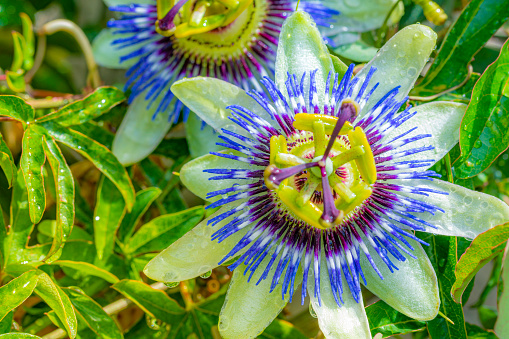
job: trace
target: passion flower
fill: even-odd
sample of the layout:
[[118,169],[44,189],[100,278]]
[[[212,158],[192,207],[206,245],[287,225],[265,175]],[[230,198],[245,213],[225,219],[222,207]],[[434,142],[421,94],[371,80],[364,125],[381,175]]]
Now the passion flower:
[[275,83],[266,77],[262,81],[270,100],[254,92],[248,93],[219,79],[205,78],[184,79],[173,85],[172,92],[219,133],[227,150],[204,156],[188,163],[181,171],[182,181],[193,193],[212,202],[208,208],[221,207],[215,213],[154,258],[145,268],[146,275],[155,280],[171,282],[194,278],[221,264],[228,264],[234,273],[219,320],[219,331],[224,338],[253,338],[265,329],[291,298],[296,288],[302,283],[302,301],[309,296],[320,327],[327,338],[371,338],[360,290],[360,283],[398,311],[418,320],[431,320],[437,315],[440,302],[435,272],[413,230],[449,235],[473,237],[491,227],[509,219],[509,207],[499,199],[437,179],[437,174],[428,169],[458,142],[460,122],[466,107],[459,103],[437,102],[401,109],[407,100],[406,96],[425,64],[435,44],[436,34],[426,26],[412,25],[398,32],[356,76],[352,77],[352,66],[342,78],[334,74],[332,61],[310,18],[302,12],[296,12],[284,23],[278,48]]
[[[264,76],[273,75],[277,42],[283,21],[296,7],[298,1],[286,0],[166,0],[135,2],[128,4],[120,0],[110,1],[110,10],[121,14],[120,18],[109,22],[109,29],[103,32],[94,42],[95,55],[99,63],[105,66],[128,68],[125,88],[131,91],[129,101],[131,105],[117,134],[113,146],[113,152],[124,165],[139,161],[152,152],[167,132],[172,123],[177,122],[182,114],[185,122],[190,112],[174,96],[169,87],[177,80],[198,75],[214,77],[227,81],[245,89],[261,90],[258,80]],[[303,1],[299,6],[310,13],[319,24],[330,26],[332,16],[339,13],[316,2],[312,3]]]

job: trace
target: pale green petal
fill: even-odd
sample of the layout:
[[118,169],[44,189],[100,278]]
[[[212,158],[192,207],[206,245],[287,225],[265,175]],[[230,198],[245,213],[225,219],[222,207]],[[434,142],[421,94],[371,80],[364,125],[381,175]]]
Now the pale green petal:
[[191,112],[185,124],[186,135],[189,149],[192,157],[195,158],[205,155],[212,151],[216,152],[224,149],[224,147],[215,144],[219,142],[225,142],[218,138],[219,135],[213,128],[208,125],[203,126],[203,122],[195,113]]
[[123,5],[135,3],[140,4],[149,4],[156,5],[156,0],[103,0],[105,4],[109,7],[110,6]]
[[378,268],[385,279],[381,280],[364,255],[361,255],[361,266],[367,281],[366,287],[372,292],[396,310],[408,316],[417,320],[425,321],[433,319],[437,315],[440,304],[439,292],[437,278],[433,268],[426,254],[419,243],[411,239],[406,240],[416,249],[411,253],[418,258],[414,259],[403,253],[407,259],[405,262],[400,262],[391,257],[391,259],[399,269],[391,273],[383,261],[372,247],[368,246],[370,253]]
[[363,109],[359,115],[361,117],[390,90],[397,86],[401,86],[399,93],[394,99],[401,100],[409,93],[435,46],[437,35],[433,30],[426,26],[418,24],[414,24],[404,28],[397,33],[381,48],[373,59],[355,76],[360,79],[359,85],[362,83],[371,67],[375,67],[377,70],[374,74],[371,80],[369,88],[378,82],[380,83],[377,89],[370,98],[367,105]]
[[509,242],[506,247],[504,263],[503,264],[502,278],[503,284],[503,291],[500,298],[498,305],[498,316],[497,321],[495,325],[495,332],[499,338],[509,338],[509,253],[508,255],[509,247]]
[[130,165],[139,162],[150,154],[159,144],[171,127],[171,123],[168,122],[169,113],[174,108],[170,107],[166,112],[161,112],[153,120],[152,118],[158,107],[159,101],[157,100],[148,108],[148,101],[145,100],[145,93],[140,93],[129,106],[113,142],[112,152],[124,166]]
[[219,132],[223,128],[240,134],[247,135],[247,132],[227,118],[232,114],[225,107],[232,105],[239,105],[253,112],[270,123],[272,120],[270,116],[255,100],[248,96],[244,90],[225,81],[213,78],[201,77],[180,80],[174,83],[171,88],[172,92],[189,108],[208,124]]
[[[208,219],[203,221],[166,249],[160,253],[147,264],[144,269],[144,273],[150,278],[157,281],[168,282],[176,282],[191,279],[203,274],[218,266],[218,264],[226,255],[239,241],[251,227],[250,225],[230,236],[227,239],[220,243],[211,240],[212,234],[223,226],[233,218],[231,217],[219,222],[216,226],[207,225]],[[217,212],[212,215],[211,218],[222,213],[229,211],[240,203],[239,202],[226,205]]]
[[[209,180],[210,177],[217,176],[217,174],[205,173],[202,170],[209,169],[253,169],[254,166],[243,162],[225,158],[214,155],[208,154],[193,160],[184,165],[180,173],[180,178],[185,186],[196,195],[205,200],[207,193],[223,189],[228,188],[235,184],[247,184],[256,181],[252,179],[246,180],[235,179],[217,180]],[[226,150],[221,152],[234,154],[234,152],[230,150]]]
[[[272,293],[269,293],[273,275],[277,265],[274,264],[266,279],[256,286],[256,283],[263,272],[270,259],[269,255],[262,262],[251,278],[250,282],[247,281],[250,272],[245,276],[243,275],[246,265],[241,265],[234,270],[232,279],[227,294],[226,299],[220,314],[218,328],[223,339],[247,339],[254,338],[266,328],[281,311],[289,300],[289,294],[286,295],[283,301],[281,290],[281,283],[276,287]],[[302,275],[299,270],[296,277],[295,286],[298,286],[302,280]],[[283,280],[285,272],[283,272],[281,280]]]
[[339,308],[333,296],[326,264],[323,254],[320,273],[320,277],[321,307],[314,295],[314,274],[309,274],[307,284],[308,294],[310,297],[310,301],[314,311],[318,318],[319,327],[327,339],[371,339],[371,333],[362,298],[361,296],[359,304],[354,300],[347,286],[342,296],[344,304]]
[[[415,131],[401,138],[406,139],[421,134],[430,134],[433,136],[412,142],[397,148],[392,152],[396,153],[409,149],[430,146],[436,147],[432,150],[421,152],[384,163],[388,165],[394,162],[414,160],[423,160],[428,159],[437,161],[443,158],[459,141],[459,130],[463,116],[466,110],[467,105],[461,103],[447,102],[433,102],[425,104],[416,107],[417,114],[384,137],[382,144],[389,141],[415,127],[418,127]],[[425,170],[425,167],[416,170]],[[390,154],[384,152],[383,156]]]
[[95,60],[100,66],[117,69],[125,69],[130,67],[138,61],[138,58],[133,58],[120,63],[120,57],[127,55],[140,48],[138,45],[128,47],[120,49],[116,46],[112,45],[112,41],[128,36],[125,34],[113,34],[113,30],[110,28],[106,28],[101,31],[93,41],[92,46],[94,58]]
[[420,200],[436,206],[444,210],[446,213],[436,212],[434,216],[428,213],[417,213],[416,216],[438,227],[436,229],[425,226],[427,232],[438,234],[453,236],[460,236],[470,238],[474,238],[481,233],[495,226],[509,221],[509,206],[501,200],[490,195],[478,192],[441,180],[436,179],[432,181],[424,180],[394,180],[390,182],[392,183],[428,188],[448,193],[448,195],[430,193],[428,197],[411,194],[412,198]]
[[309,72],[317,70],[315,78],[319,102],[323,107],[325,86],[329,72],[334,70],[329,52],[315,23],[307,13],[301,11],[297,11],[287,18],[283,25],[277,50],[275,74],[276,84],[279,90],[287,97],[285,82],[287,78],[287,73],[295,74],[299,80],[304,72],[308,73],[305,86],[306,91],[303,97],[307,100],[309,96]]

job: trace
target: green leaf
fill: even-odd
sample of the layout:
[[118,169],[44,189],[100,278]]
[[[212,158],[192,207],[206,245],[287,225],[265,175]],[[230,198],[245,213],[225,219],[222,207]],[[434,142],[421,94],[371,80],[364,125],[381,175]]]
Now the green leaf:
[[439,315],[434,320],[427,322],[427,327],[431,338],[444,338],[467,339],[463,309],[461,304],[457,304],[453,299],[450,292],[454,281],[454,271],[457,260],[458,252],[457,237],[452,237],[442,236],[425,233],[418,236],[423,240],[430,244],[430,246],[423,246],[433,266],[438,278],[440,298],[440,312],[450,319],[454,324],[448,321]]
[[16,168],[12,154],[10,150],[5,143],[0,132],[0,166],[4,173],[10,188],[13,184],[16,172]]
[[150,316],[169,324],[178,323],[182,320],[185,311],[176,301],[172,299],[164,292],[153,288],[145,283],[133,280],[122,280],[112,286],[112,287],[139,306],[142,310]]
[[117,233],[117,237],[121,243],[125,243],[131,236],[134,231],[135,227],[141,218],[143,216],[150,206],[161,193],[160,189],[156,187],[150,187],[148,188],[137,192],[134,205],[132,211],[126,214],[122,221]]
[[95,276],[103,279],[108,282],[113,284],[118,282],[120,280],[116,276],[108,271],[98,267],[92,264],[85,262],[66,260],[57,260],[52,263],[52,265],[57,265],[61,267],[71,268],[77,271],[84,276]]
[[[51,168],[55,182],[56,200],[56,224],[52,247],[47,255],[46,261],[61,249],[64,243],[71,233],[74,222],[74,182],[72,173],[55,141],[50,137],[44,137],[44,150]],[[53,256],[52,260],[59,259]]]
[[16,332],[14,333],[10,333],[2,334],[0,335],[0,339],[42,339],[39,336],[26,333],[20,333]]
[[125,203],[121,196],[121,193],[107,177],[103,176],[100,181],[98,186],[97,193],[96,204],[94,212],[94,238],[97,251],[97,255],[100,260],[106,259],[113,251],[117,229],[120,225],[125,213]]
[[19,93],[24,92],[26,88],[25,80],[24,78],[24,74],[22,70],[15,71],[11,71],[7,70],[6,73],[6,79],[8,87],[14,92]]
[[126,203],[127,210],[130,211],[134,203],[135,194],[134,189],[125,168],[120,164],[116,158],[107,148],[82,134],[71,129],[67,129],[54,122],[49,121],[43,124],[53,138],[75,150],[91,161],[102,173],[112,181],[121,193]]
[[37,262],[43,260],[52,244],[44,245],[44,244],[27,247],[28,240],[34,226],[30,219],[29,212],[28,194],[21,170],[17,173],[13,188],[10,219],[11,226],[8,230],[7,237],[3,244],[3,252],[6,265],[10,265],[25,262]]
[[35,50],[35,42],[32,22],[29,16],[25,13],[20,13],[21,23],[22,23],[23,35],[26,43],[25,44],[23,63],[23,69],[27,71],[33,67],[34,60],[33,58]]
[[498,316],[498,314],[497,310],[491,307],[487,306],[482,306],[478,308],[479,320],[480,318],[481,323],[485,329],[493,329]]
[[[142,253],[142,251],[138,250],[141,247],[146,247],[151,242],[155,240],[160,245],[158,249],[161,250],[167,247],[194,227],[204,216],[204,209],[201,205],[181,212],[161,216],[152,220],[140,228],[129,240],[126,244],[124,249],[125,253],[134,253],[132,252]],[[148,252],[154,249],[150,248],[146,248],[143,252]]]
[[461,297],[468,284],[478,271],[488,262],[503,252],[506,243],[509,238],[509,223],[504,223],[506,224],[499,225],[482,233],[473,240],[470,246],[461,257],[456,266],[455,274],[456,280],[453,285],[451,292],[454,298],[457,302],[461,302]]
[[8,283],[0,288],[0,300],[2,300],[2,307],[0,307],[0,321],[12,310],[17,307],[25,301],[32,293],[37,284],[37,272],[34,270],[27,272],[16,278],[12,280]]
[[412,92],[413,95],[430,95],[441,92],[447,89],[461,84],[465,79],[468,73],[468,65],[477,52],[506,20],[509,16],[509,0],[472,0],[468,4],[449,31],[430,69],[423,80],[419,84]]
[[13,319],[14,311],[10,311],[0,322],[0,334],[8,333],[11,329],[13,324]]
[[76,337],[77,331],[77,319],[72,305],[68,297],[58,285],[45,273],[39,270],[37,270],[39,274],[37,286],[35,289],[36,294],[44,300],[55,312],[59,319],[63,324],[69,336],[72,338]]
[[123,338],[122,334],[115,322],[103,309],[103,308],[81,290],[73,287],[74,288],[65,288],[63,289],[69,298],[75,309],[77,314],[83,318],[89,327],[98,337],[106,339],[116,339]]
[[13,42],[14,52],[12,66],[11,64],[11,69],[12,71],[16,71],[22,68],[23,64],[24,54],[24,50],[26,49],[26,45],[24,37],[19,33],[14,31],[12,32]]
[[338,74],[338,79],[342,79],[344,75],[348,69],[348,66],[336,56],[332,54],[330,54],[330,57],[332,61],[334,69],[334,72]]
[[263,333],[258,336],[258,338],[281,339],[307,339],[308,337],[298,330],[294,325],[287,321],[279,319],[275,319],[264,331]]
[[[499,339],[499,338],[496,334],[491,331],[486,330],[478,326],[472,324],[466,323],[466,327],[469,339]],[[505,337],[500,337],[500,338],[504,338]]]
[[23,138],[23,147],[20,161],[20,165],[26,185],[28,193],[29,208],[30,218],[33,224],[40,221],[45,210],[46,204],[46,199],[44,187],[43,165],[45,161],[45,157],[43,145],[43,132],[39,126],[35,125],[29,125],[25,131]]
[[504,45],[497,60],[488,67],[474,87],[471,100],[462,122],[460,130],[460,139],[461,157],[454,165],[456,176],[460,178],[470,178],[480,173],[490,166],[493,162],[509,145],[509,98],[504,93],[504,87],[509,81],[509,39]]
[[8,95],[0,96],[0,115],[8,116],[19,121],[23,123],[23,127],[26,128],[26,123],[34,120],[35,114],[33,107],[28,104],[20,98],[16,96]]
[[123,92],[114,87],[100,87],[83,99],[74,102],[67,105],[55,112],[38,119],[39,122],[54,120],[63,126],[69,126],[82,124],[92,119],[94,119],[108,112],[112,108],[125,100],[125,96]]
[[509,255],[506,255],[509,250],[509,242],[504,253],[506,253],[504,258],[502,276],[502,281],[501,285],[502,289],[498,302],[498,309],[499,315],[497,321],[495,325],[495,333],[501,338],[509,338]]
[[383,301],[379,301],[373,304],[372,304],[365,308],[366,313],[370,326],[371,333],[373,337],[378,333],[382,334],[384,338],[387,337],[424,330],[426,326],[424,322],[415,320],[395,310],[384,302]]

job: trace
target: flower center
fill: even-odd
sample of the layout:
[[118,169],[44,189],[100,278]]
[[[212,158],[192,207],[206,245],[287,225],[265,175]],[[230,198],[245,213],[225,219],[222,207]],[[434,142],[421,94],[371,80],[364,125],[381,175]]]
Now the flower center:
[[339,118],[330,115],[301,113],[296,114],[293,126],[300,131],[286,138],[282,135],[270,137],[270,165],[265,169],[264,176],[267,187],[275,192],[281,203],[296,216],[315,228],[326,229],[340,224],[345,216],[347,216],[365,201],[372,194],[372,185],[376,181],[377,175],[374,157],[365,133],[361,127],[353,128],[348,120],[357,115],[358,107],[355,102],[346,99],[341,106],[341,113]]
[[170,36],[174,35],[177,38],[187,37],[212,31],[219,28],[227,26],[236,20],[253,2],[253,0],[180,0],[176,2],[173,0],[157,0],[157,7],[158,19],[156,22],[156,31],[163,36]]

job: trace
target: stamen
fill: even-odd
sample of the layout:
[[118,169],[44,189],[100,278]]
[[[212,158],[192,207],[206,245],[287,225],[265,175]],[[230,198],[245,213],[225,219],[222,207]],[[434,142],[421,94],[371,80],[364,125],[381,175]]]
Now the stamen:
[[306,163],[303,159],[295,155],[291,154],[284,153],[280,153],[276,155],[275,161],[279,164],[283,165],[290,166],[300,165]]
[[[294,120],[293,125],[294,128],[310,132],[314,132],[314,123],[317,121],[321,121],[324,125],[324,130],[326,135],[331,135],[337,123],[338,118],[333,116],[321,114],[297,113]],[[346,135],[348,131],[354,129],[350,123],[351,122],[346,122],[343,126],[338,135]]]
[[355,158],[356,163],[362,178],[367,184],[372,184],[376,181],[377,177],[377,171],[375,162],[371,148],[366,136],[364,132],[361,127],[356,127],[355,130],[348,132],[348,136],[352,147],[359,146],[363,146],[365,154],[359,157]]
[[365,154],[365,151],[363,146],[354,146],[348,150],[341,153],[333,158],[332,159],[334,168],[337,168],[349,162],[354,160],[359,157]]

